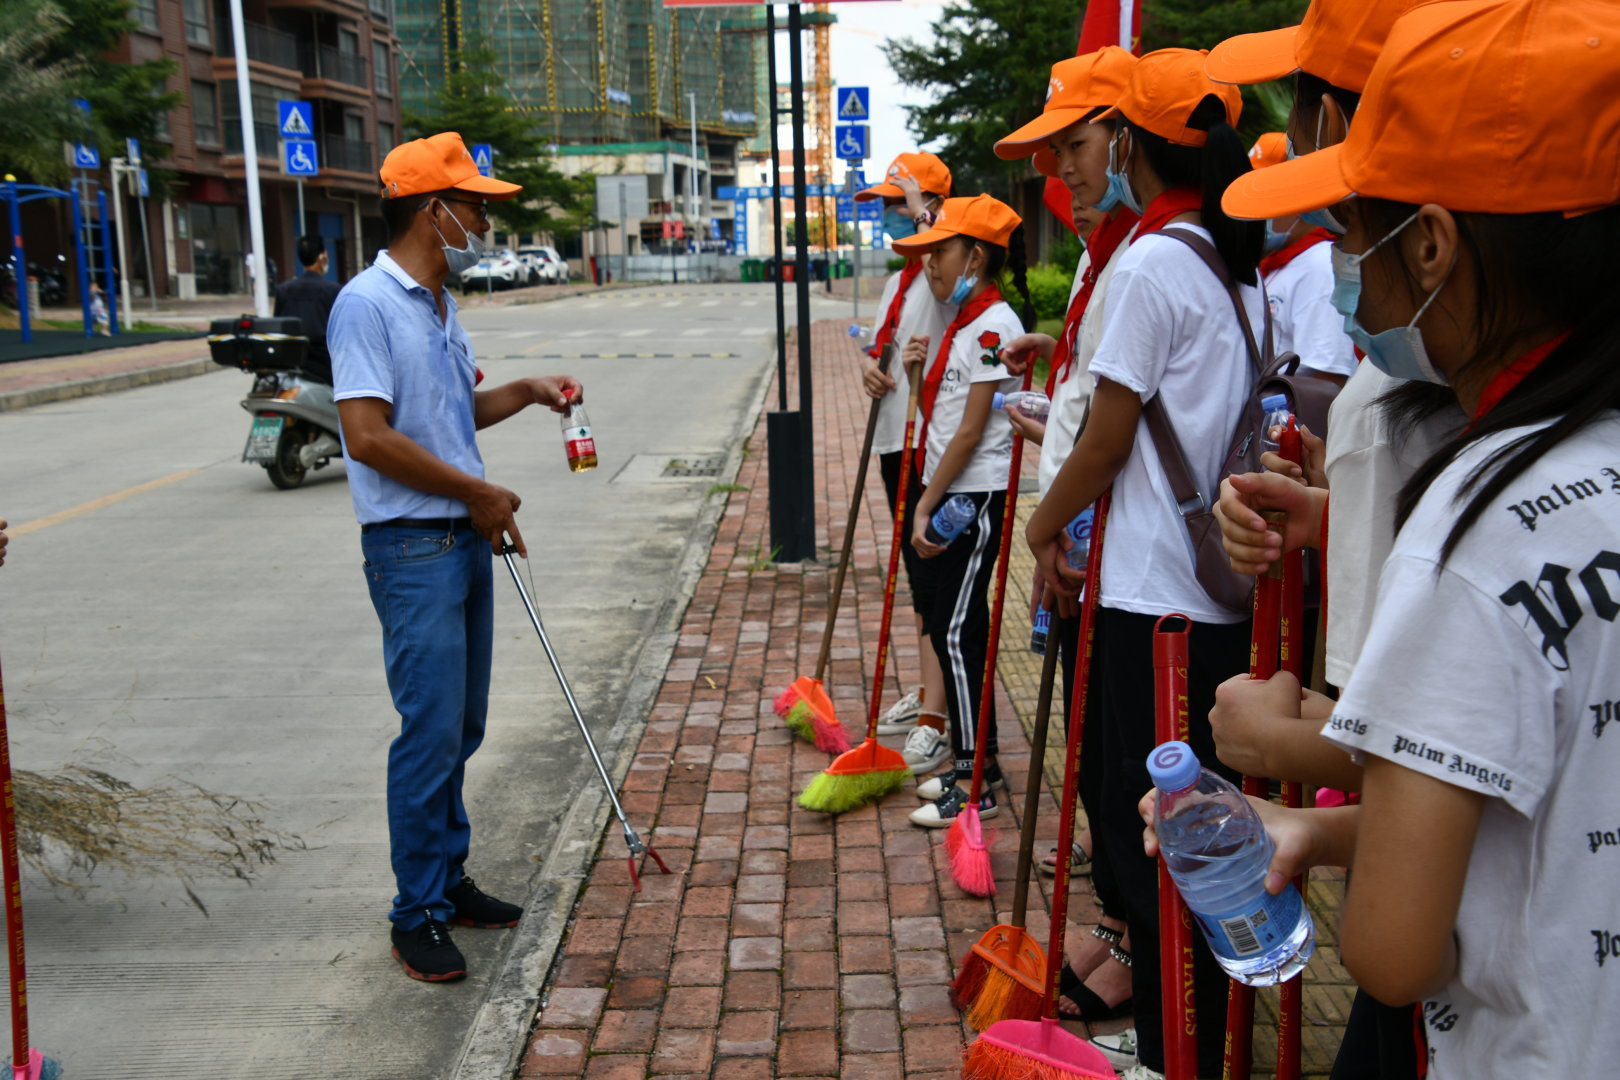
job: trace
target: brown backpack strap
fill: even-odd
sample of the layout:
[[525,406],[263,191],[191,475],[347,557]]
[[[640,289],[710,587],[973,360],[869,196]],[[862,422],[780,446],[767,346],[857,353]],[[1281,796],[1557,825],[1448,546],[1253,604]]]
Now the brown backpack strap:
[[1196,233],[1171,227],[1159,230],[1159,234],[1179,240],[1200,256],[1227,290],[1243,333],[1251,362],[1257,377],[1264,374],[1274,357],[1272,322],[1269,302],[1263,303],[1264,315],[1264,350],[1257,342],[1243,302],[1239,287],[1233,279],[1223,258],[1212,244]]
[[1156,393],[1143,407],[1143,415],[1180,515],[1184,519],[1208,509],[1210,505],[1195,478],[1160,396]]

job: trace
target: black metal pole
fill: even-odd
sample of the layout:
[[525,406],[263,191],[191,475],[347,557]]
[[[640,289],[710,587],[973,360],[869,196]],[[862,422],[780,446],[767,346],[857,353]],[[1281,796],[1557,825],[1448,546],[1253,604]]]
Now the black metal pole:
[[[794,134],[793,165],[795,192],[795,281],[798,312],[799,409],[808,434],[811,430],[812,404],[808,236],[808,178],[805,155],[805,119],[801,5],[795,0],[789,6],[789,16],[792,119]],[[813,465],[807,469],[807,482],[813,481]]]
[[766,7],[768,74],[770,93],[769,125],[772,166],[772,191],[775,273],[775,293],[778,369],[778,407],[780,411],[787,411],[787,385],[785,298],[782,270],[783,242],[782,215],[782,192],[780,180],[778,129],[775,4],[770,2]]

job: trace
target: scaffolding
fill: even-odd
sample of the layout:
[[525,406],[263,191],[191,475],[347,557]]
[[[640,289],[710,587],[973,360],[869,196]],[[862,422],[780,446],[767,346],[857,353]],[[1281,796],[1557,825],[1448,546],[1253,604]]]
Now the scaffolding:
[[627,143],[663,138],[689,124],[689,93],[695,94],[697,128],[711,135],[747,140],[763,129],[757,103],[762,71],[755,35],[743,32],[763,23],[763,13],[741,8],[665,9],[659,0],[396,0],[401,89],[406,110],[427,111],[448,73],[447,60],[460,46],[482,43],[493,49],[514,108],[533,117],[538,133],[559,145]]

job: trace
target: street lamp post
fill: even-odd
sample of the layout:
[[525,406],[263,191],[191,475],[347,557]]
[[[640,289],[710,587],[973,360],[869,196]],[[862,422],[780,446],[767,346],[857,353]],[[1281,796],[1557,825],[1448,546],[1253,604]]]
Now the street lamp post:
[[248,203],[250,246],[254,270],[252,289],[256,315],[263,317],[270,315],[268,284],[269,267],[266,259],[256,135],[254,128],[242,0],[228,0],[233,37],[238,103]]

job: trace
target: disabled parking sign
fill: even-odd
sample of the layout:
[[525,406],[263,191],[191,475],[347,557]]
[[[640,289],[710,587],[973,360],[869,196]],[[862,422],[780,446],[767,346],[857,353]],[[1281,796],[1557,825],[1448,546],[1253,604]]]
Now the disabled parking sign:
[[313,140],[287,139],[282,144],[282,159],[284,172],[291,176],[316,176],[319,172],[317,147]]
[[837,125],[835,131],[835,148],[836,156],[845,161],[862,161],[869,157],[869,127],[863,124]]

